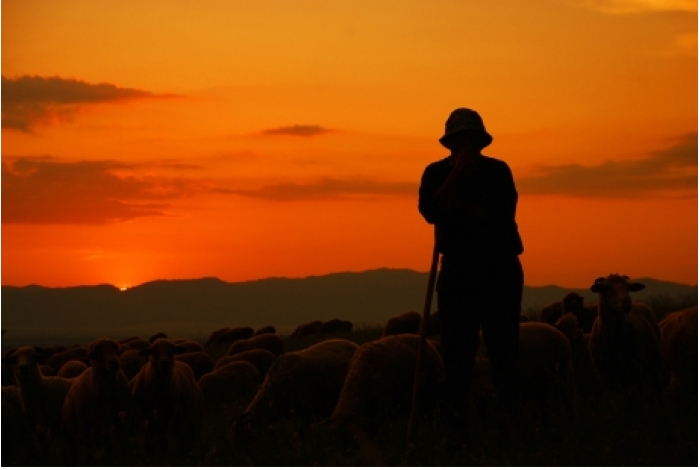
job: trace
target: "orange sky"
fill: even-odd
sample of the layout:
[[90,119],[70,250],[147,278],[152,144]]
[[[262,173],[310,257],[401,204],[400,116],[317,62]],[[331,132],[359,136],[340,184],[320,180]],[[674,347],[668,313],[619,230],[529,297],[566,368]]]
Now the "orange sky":
[[447,155],[437,141],[451,109],[464,106],[478,109],[495,141],[484,153],[510,163],[520,195],[517,219],[525,246],[526,285],[588,286],[594,278],[614,272],[695,284],[698,278],[697,139],[697,2],[640,0],[497,0],[476,3],[445,0],[251,2],[127,1],[108,3],[80,0],[28,2],[2,1],[2,284],[59,286],[106,283],[127,287],[154,279],[216,277],[233,282],[275,276],[303,276],[386,267],[428,270],[433,232],[417,212],[417,186],[424,166]]

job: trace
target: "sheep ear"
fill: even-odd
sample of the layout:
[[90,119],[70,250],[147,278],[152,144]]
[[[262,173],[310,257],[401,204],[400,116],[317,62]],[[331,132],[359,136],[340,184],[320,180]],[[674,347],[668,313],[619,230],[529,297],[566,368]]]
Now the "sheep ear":
[[604,291],[606,287],[604,283],[605,279],[601,277],[602,278],[597,278],[594,283],[591,287],[590,290],[595,293],[600,293]]
[[641,283],[637,282],[633,282],[633,283],[628,284],[628,290],[631,292],[636,292],[645,289],[645,285]]
[[141,350],[139,354],[142,356],[147,357],[153,354],[151,353],[153,352],[151,348],[146,348],[142,350]]

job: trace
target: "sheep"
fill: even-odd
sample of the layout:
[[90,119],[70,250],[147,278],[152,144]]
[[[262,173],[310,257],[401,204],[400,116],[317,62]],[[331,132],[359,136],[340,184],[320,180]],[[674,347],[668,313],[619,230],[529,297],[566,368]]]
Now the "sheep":
[[236,328],[231,328],[219,335],[216,342],[220,344],[227,344],[233,343],[239,340],[248,339],[254,336],[254,330],[249,327],[234,327]]
[[215,365],[214,370],[224,366],[229,363],[235,361],[245,361],[250,363],[256,367],[261,377],[264,377],[269,369],[276,359],[276,356],[269,351],[264,349],[252,349],[231,355],[222,357]]
[[291,338],[305,337],[310,336],[316,335],[324,322],[317,320],[311,322],[300,324],[291,335]]
[[204,345],[205,348],[210,346],[211,345],[216,343],[219,337],[222,334],[226,332],[231,330],[232,329],[228,327],[224,327],[224,328],[219,329],[212,332],[207,340]]
[[132,349],[125,351],[119,355],[119,360],[121,368],[129,381],[141,370],[146,361],[145,357],[141,353],[141,351]]
[[141,340],[142,339],[138,336],[131,336],[133,337],[128,337],[120,340],[116,340],[116,342],[118,345],[127,344],[133,341],[137,340]]
[[[140,351],[149,347],[150,347],[151,343],[149,341],[137,338],[121,344],[120,349],[123,345],[126,349],[134,349]],[[120,351],[120,353],[124,351]]]
[[[187,352],[180,354],[176,354],[175,359],[178,361],[184,362],[190,366],[195,376],[195,380],[199,380],[200,377],[207,373],[211,372],[214,368],[214,363],[207,353],[200,351],[193,352]],[[184,345],[177,345],[181,348],[185,348],[185,351],[188,351]]]
[[131,403],[128,381],[119,364],[117,343],[107,338],[99,338],[92,342],[87,350],[91,366],[78,377],[74,379],[64,402],[62,420],[72,444],[86,451],[87,457],[91,457],[95,447],[107,444],[107,440],[116,436],[122,425],[122,418],[129,408]]
[[262,375],[254,365],[246,361],[232,361],[202,376],[198,381],[198,385],[201,391],[203,399],[203,432],[205,436],[220,435],[226,433],[247,407],[255,395],[260,385]]
[[[575,387],[573,366],[571,360],[571,346],[569,340],[560,330],[553,326],[542,322],[527,322],[519,324],[518,367],[518,376],[522,403],[533,403],[536,407],[535,411],[543,421],[547,421],[551,411],[572,411],[575,398]],[[487,356],[487,349],[482,336],[478,354],[483,357]]]
[[162,332],[158,332],[149,338],[149,343],[153,343],[158,339],[162,338],[167,339],[167,334],[166,334]]
[[55,431],[60,428],[63,405],[69,390],[73,382],[68,379],[53,377],[44,377],[41,373],[38,362],[42,357],[42,349],[29,346],[24,346],[17,349],[10,355],[2,359],[4,363],[12,366],[22,406],[23,413],[34,430],[38,426],[42,429]]
[[697,396],[698,384],[698,310],[696,306],[686,309],[670,313],[665,316],[659,324],[661,336],[660,350],[664,366],[670,377],[671,392],[676,393],[686,391]]
[[315,344],[305,349],[281,355],[270,368],[259,390],[237,424],[236,431],[240,432],[243,426],[250,425],[257,427],[270,424],[281,418],[290,418],[293,414],[309,417],[328,417],[333,411],[343,386],[350,362],[359,347],[354,342],[343,339],[330,339]]
[[197,342],[186,338],[178,338],[180,339],[171,340],[173,343],[181,347],[181,349],[187,353],[200,352],[204,353],[205,351],[203,346]]
[[[394,417],[407,416],[410,408],[416,369],[416,362],[420,339],[418,334],[400,334],[387,336],[360,345],[350,361],[346,377],[336,405],[331,416],[326,423],[333,427],[344,427],[351,431],[361,445],[368,443],[367,435],[368,427],[380,414],[384,417]],[[423,416],[433,404],[437,391],[438,381],[442,374],[443,368],[442,358],[429,340],[425,345],[422,363],[422,379],[419,391],[419,405]]]
[[276,334],[263,334],[263,335],[252,337],[253,338],[239,340],[233,343],[227,353],[227,355],[231,355],[248,350],[257,349],[266,349],[276,356],[280,356],[284,351],[284,343],[282,337]]
[[255,331],[254,336],[257,336],[263,334],[269,333],[273,333],[273,334],[277,332],[275,327],[270,325],[263,327]]
[[524,314],[520,314],[519,321],[521,323],[527,322],[531,321],[529,316],[528,316]]
[[610,276],[597,278],[591,287],[591,291],[599,295],[599,312],[592,328],[589,347],[592,360],[613,404],[616,408],[620,391],[622,401],[636,396],[634,392],[648,393],[658,401],[664,384],[664,377],[656,325],[649,320],[642,309],[633,309],[629,293],[642,290],[645,286],[638,282],[630,282],[628,277],[611,273]]
[[87,365],[80,361],[71,360],[63,364],[60,370],[58,371],[57,376],[62,378],[66,378],[68,379],[77,377],[83,373],[87,369]]
[[71,360],[77,360],[85,362],[87,366],[90,362],[88,349],[83,347],[78,346],[78,347],[68,349],[62,352],[54,353],[47,361],[47,365],[56,371],[60,370],[63,364]]
[[540,314],[540,322],[551,324],[553,324],[564,314],[562,301],[557,301],[542,308]]
[[351,322],[342,320],[336,318],[322,323],[318,331],[318,334],[326,334],[349,333],[352,331],[353,324]]
[[15,466],[26,465],[28,455],[24,455],[28,449],[27,442],[31,443],[34,437],[34,433],[22,412],[22,403],[18,388],[15,386],[2,386],[2,402],[0,415],[2,416],[2,424],[1,426],[2,466]]
[[41,366],[40,364],[40,370],[43,376],[47,377],[52,376],[56,376],[57,374],[55,370],[46,364],[42,364]]
[[390,318],[387,322],[383,331],[382,336],[384,337],[392,335],[405,334],[416,334],[419,330],[422,319],[421,315],[417,312],[413,311],[409,311],[402,314]]
[[562,310],[564,314],[569,313],[573,313],[576,317],[578,323],[583,333],[590,333],[594,322],[598,314],[598,309],[597,305],[584,305],[584,298],[574,291],[565,296],[562,302]]
[[150,358],[129,384],[134,403],[134,417],[137,422],[143,424],[156,433],[156,437],[159,441],[159,451],[168,447],[168,440],[173,438],[172,445],[183,444],[193,439],[197,445],[199,438],[198,432],[200,424],[202,397],[191,367],[186,363],[176,360],[175,355],[182,351],[179,346],[166,339],[157,339],[150,348],[141,351],[142,356]]
[[571,313],[567,313],[561,317],[555,322],[554,326],[562,332],[569,340],[572,345],[574,342],[581,340],[584,333],[575,314]]

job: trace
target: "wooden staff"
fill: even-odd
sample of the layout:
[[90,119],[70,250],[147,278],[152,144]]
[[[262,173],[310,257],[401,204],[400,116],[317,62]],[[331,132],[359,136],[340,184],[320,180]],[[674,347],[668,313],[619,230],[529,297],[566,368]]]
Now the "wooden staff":
[[436,223],[434,233],[434,241],[431,265],[422,318],[419,333],[420,334],[419,345],[415,372],[411,407],[408,425],[407,444],[409,447],[412,445],[418,405],[418,395],[420,383],[423,377],[422,365],[428,331],[428,324],[430,320],[430,313],[434,288],[437,275],[437,269],[439,254],[437,233],[438,228]]

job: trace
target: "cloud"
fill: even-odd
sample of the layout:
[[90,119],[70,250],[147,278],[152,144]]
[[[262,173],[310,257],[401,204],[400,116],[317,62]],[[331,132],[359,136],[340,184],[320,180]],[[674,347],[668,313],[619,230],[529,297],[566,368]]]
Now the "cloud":
[[578,3],[593,10],[608,14],[632,14],[652,12],[686,12],[697,13],[698,9],[698,5],[697,0],[582,0]]
[[261,134],[269,136],[279,136],[281,135],[290,136],[311,137],[328,133],[335,132],[335,130],[316,125],[294,125],[290,126],[286,126],[277,128],[262,130]]
[[103,224],[124,221],[142,217],[167,215],[171,200],[201,191],[195,180],[146,176],[138,177],[133,175],[133,165],[111,161],[60,162],[50,158],[30,158],[26,157],[3,162],[1,191],[2,223],[16,224]]
[[620,198],[643,197],[656,197],[671,194],[686,196],[697,195],[698,177],[698,133],[694,132],[682,136],[674,140],[674,144],[664,149],[651,152],[640,160],[610,161],[591,166],[572,164],[556,166],[542,165],[533,167],[533,175],[520,178],[516,182],[519,191],[524,194],[551,194],[581,197],[615,197]]
[[361,197],[394,196],[412,195],[417,197],[418,187],[418,182],[387,182],[357,177],[348,179],[326,178],[314,182],[304,183],[282,183],[264,186],[254,190],[245,190],[218,188],[216,192],[277,201],[317,200],[322,199],[343,199]]
[[2,128],[19,130],[27,132],[36,124],[71,120],[82,105],[139,99],[171,98],[177,95],[160,95],[142,90],[127,88],[121,88],[108,83],[90,84],[79,80],[56,77],[24,76],[17,78],[8,78],[2,75]]

